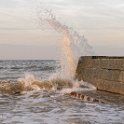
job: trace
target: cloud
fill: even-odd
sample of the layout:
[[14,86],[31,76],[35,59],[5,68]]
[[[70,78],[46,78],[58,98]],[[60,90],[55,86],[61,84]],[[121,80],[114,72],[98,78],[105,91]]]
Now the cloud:
[[[0,8],[11,8],[20,6],[24,3],[19,0],[0,0]],[[23,1],[24,0],[22,0],[22,1]]]

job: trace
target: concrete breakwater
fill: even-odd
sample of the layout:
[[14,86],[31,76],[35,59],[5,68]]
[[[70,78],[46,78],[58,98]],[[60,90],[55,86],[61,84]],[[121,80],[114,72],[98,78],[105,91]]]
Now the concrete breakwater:
[[98,90],[107,91],[114,93],[124,94],[124,57],[117,57],[99,56],[82,56],[84,57],[80,57],[77,68],[76,73],[76,77],[78,80],[82,80],[86,82],[88,82],[96,86]]

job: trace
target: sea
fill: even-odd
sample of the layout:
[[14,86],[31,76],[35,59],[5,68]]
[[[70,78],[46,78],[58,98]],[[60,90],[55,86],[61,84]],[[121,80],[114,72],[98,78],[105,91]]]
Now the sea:
[[[60,69],[61,68],[60,63],[58,60],[1,60],[0,63],[0,86],[1,91],[0,96],[0,124],[124,124],[124,105],[95,103],[84,101],[79,100],[66,95],[65,94],[64,92],[59,92],[63,89],[56,89],[44,88],[44,90],[41,86],[40,89],[36,87],[33,89],[21,89],[23,93],[21,93],[17,90],[18,86],[14,85],[12,89],[11,87],[11,83],[13,84],[18,82],[22,82],[22,84],[27,83],[26,87],[31,85],[32,82],[38,82],[42,83],[44,81],[52,80],[53,78],[57,78],[56,75]],[[10,90],[14,90],[19,92],[10,92]],[[2,84],[5,84],[5,88]],[[2,90],[1,87],[3,88]],[[11,89],[6,89],[9,88]],[[3,91],[5,90],[6,92]]]

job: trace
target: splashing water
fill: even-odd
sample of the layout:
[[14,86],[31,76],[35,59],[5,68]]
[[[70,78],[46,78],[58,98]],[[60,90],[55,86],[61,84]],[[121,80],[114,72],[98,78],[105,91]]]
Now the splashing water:
[[1,81],[0,82],[0,91],[3,93],[11,93],[9,94],[21,93],[24,91],[40,90],[55,91],[60,91],[61,89],[61,93],[68,93],[74,90],[80,90],[80,85],[83,85],[89,88],[85,88],[82,90],[93,90],[97,89],[93,86],[89,84],[82,81],[81,82],[73,80],[74,78],[77,65],[79,57],[82,56],[84,56],[93,55],[94,53],[91,46],[87,43],[87,40],[83,37],[85,36],[80,36],[77,32],[67,26],[60,23],[52,13],[51,11],[46,11],[46,12],[42,14],[45,14],[45,16],[41,15],[41,20],[45,20],[54,30],[63,35],[63,40],[61,41],[62,49],[61,72],[61,74],[59,75],[52,75],[52,78],[45,80],[37,80],[34,76],[29,74],[25,75],[25,78],[21,78],[15,81],[16,82],[9,81],[11,82]]
[[0,81],[0,93],[7,94],[24,94],[28,92],[28,91],[32,91],[34,90],[39,91],[37,90],[44,91],[61,91],[63,89],[69,88],[73,88],[73,83],[69,80],[64,80],[59,78],[48,80],[37,80],[34,76],[30,74],[26,74],[24,78],[21,78],[16,81]]
[[42,18],[42,16],[41,16],[41,20],[43,20],[47,21],[50,26],[56,31],[59,33],[63,34],[62,47],[62,54],[63,52],[62,61],[62,75],[66,76],[66,78],[73,79],[75,74],[76,69],[79,57],[82,56],[86,56],[93,55],[94,53],[92,48],[88,43],[86,39],[85,40],[84,36],[80,36],[77,32],[67,26],[60,23],[53,14],[52,12],[47,10],[45,13],[45,17]]

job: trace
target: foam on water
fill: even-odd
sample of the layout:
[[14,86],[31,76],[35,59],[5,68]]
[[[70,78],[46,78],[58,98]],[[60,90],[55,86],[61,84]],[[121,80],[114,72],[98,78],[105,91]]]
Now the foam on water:
[[51,91],[58,92],[63,94],[67,93],[71,93],[73,91],[79,90],[78,91],[82,90],[81,84],[82,85],[84,86],[83,90],[96,90],[94,89],[96,88],[91,85],[83,82],[75,81],[67,79],[56,78],[52,78],[49,80],[40,80],[36,79],[33,75],[29,74],[26,74],[24,78],[20,78],[16,81],[0,81],[0,93],[5,94],[24,94],[30,91],[35,91],[33,90],[38,91],[49,91],[47,92]]
[[26,74],[24,78],[21,78],[16,81],[0,81],[0,91],[1,93],[14,94],[22,94],[27,92],[28,91],[38,90],[47,91],[59,91],[63,89],[64,88],[71,88],[73,87],[73,83],[69,80],[64,80],[59,78],[55,78],[54,80],[54,78],[50,80],[40,80],[36,79],[33,75],[27,74]]

